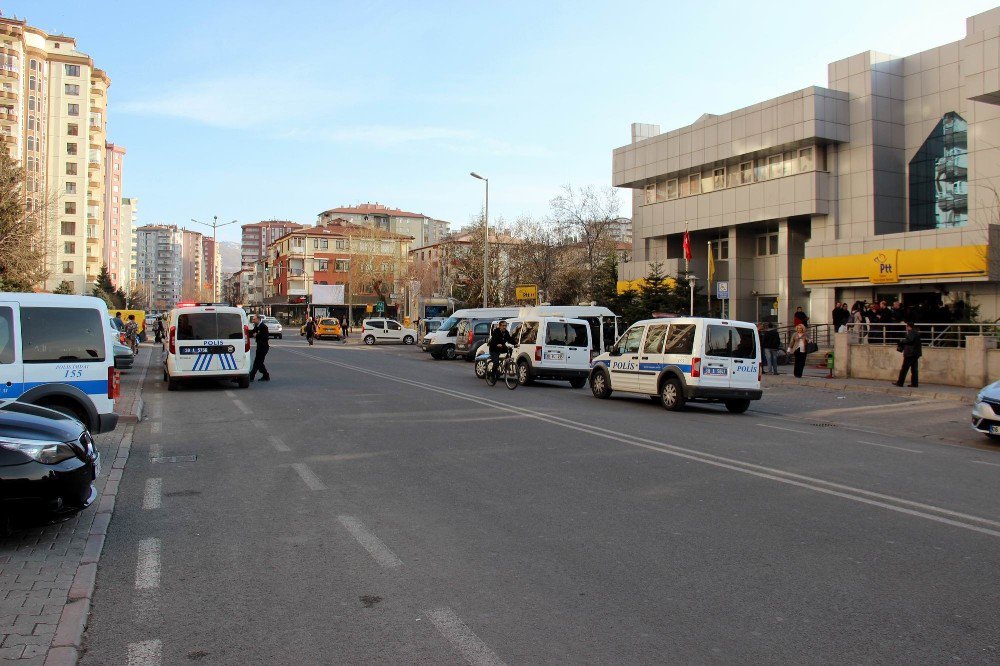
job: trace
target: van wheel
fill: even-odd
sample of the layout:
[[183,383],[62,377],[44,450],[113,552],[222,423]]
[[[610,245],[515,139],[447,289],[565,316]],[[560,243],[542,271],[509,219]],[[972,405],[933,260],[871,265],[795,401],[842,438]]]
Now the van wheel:
[[163,382],[167,382],[169,378],[167,371],[164,368],[163,375]]
[[179,387],[179,380],[173,378],[168,376],[167,381],[167,387],[168,391],[176,391]]
[[747,411],[750,405],[750,400],[740,400],[726,400],[725,405],[728,411],[732,413],[741,414]]
[[456,351],[454,345],[449,345],[445,347],[443,353],[444,357],[449,360],[453,360],[456,356]]
[[237,381],[239,388],[244,389],[249,388],[250,382],[249,375],[238,376]]
[[533,381],[531,377],[530,367],[526,361],[519,361],[517,365],[517,375],[518,383],[523,386],[530,385]]
[[486,361],[481,359],[476,361],[475,368],[475,374],[477,378],[481,379],[485,378],[486,372]]
[[682,410],[686,402],[680,382],[674,378],[670,378],[665,381],[662,386],[660,392],[660,401],[664,408],[671,411],[677,411]]
[[575,378],[570,380],[570,386],[575,389],[582,388],[588,381],[584,378]]
[[375,343],[375,338],[370,335],[365,337],[363,340],[364,344],[369,345],[374,345]]
[[433,352],[430,354],[433,359],[437,360],[441,360],[443,358],[442,357],[441,353],[437,352]]
[[602,371],[598,371],[593,373],[590,378],[590,385],[593,395],[600,399],[606,399],[610,397],[612,393],[610,382],[606,373]]
[[403,338],[403,344],[406,345],[410,345],[414,344],[415,340],[414,340],[413,336],[408,335]]

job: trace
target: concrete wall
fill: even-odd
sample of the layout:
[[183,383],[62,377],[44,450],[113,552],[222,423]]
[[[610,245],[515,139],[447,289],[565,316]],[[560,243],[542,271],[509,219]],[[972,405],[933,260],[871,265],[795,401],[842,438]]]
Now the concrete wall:
[[[995,349],[995,339],[983,337],[969,337],[966,348],[931,348],[925,346],[919,364],[919,383],[938,384],[979,388],[1000,378],[1000,350]],[[895,345],[851,344],[851,333],[838,333],[835,337],[835,376],[842,377],[890,381],[896,381],[902,362],[902,354],[896,351]]]

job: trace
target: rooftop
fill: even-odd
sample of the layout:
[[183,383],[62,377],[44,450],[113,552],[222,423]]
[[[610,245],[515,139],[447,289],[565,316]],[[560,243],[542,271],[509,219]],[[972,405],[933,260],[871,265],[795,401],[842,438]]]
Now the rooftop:
[[422,214],[390,208],[377,202],[373,203],[365,203],[354,206],[347,206],[330,209],[319,214],[324,215],[341,213],[352,214],[366,214],[405,217],[423,218],[427,216]]

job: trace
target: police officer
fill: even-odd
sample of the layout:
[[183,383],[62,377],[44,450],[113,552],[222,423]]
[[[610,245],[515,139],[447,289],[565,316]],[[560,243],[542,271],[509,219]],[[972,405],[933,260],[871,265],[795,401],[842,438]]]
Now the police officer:
[[513,339],[507,329],[507,320],[501,320],[491,334],[489,340],[488,347],[490,356],[492,363],[492,375],[495,380],[499,375],[501,354],[505,353],[508,345],[512,344]]
[[250,331],[250,335],[256,338],[256,351],[249,376],[251,382],[255,380],[256,374],[259,370],[262,374],[261,381],[270,381],[269,373],[264,364],[265,358],[269,350],[269,330],[260,315],[254,315],[254,328]]

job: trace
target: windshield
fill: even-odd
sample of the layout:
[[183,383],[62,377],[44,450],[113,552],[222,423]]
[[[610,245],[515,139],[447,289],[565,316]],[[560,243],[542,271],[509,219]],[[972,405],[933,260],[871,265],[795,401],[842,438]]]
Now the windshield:
[[244,335],[242,319],[237,313],[222,313],[202,312],[204,313],[179,314],[177,328],[177,340],[235,339],[241,339]]
[[449,317],[448,319],[441,323],[440,327],[436,330],[443,332],[449,331],[457,325],[457,324],[464,319],[453,317]]

